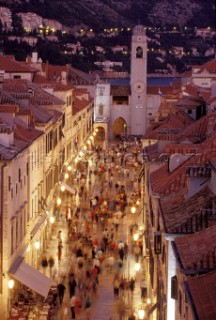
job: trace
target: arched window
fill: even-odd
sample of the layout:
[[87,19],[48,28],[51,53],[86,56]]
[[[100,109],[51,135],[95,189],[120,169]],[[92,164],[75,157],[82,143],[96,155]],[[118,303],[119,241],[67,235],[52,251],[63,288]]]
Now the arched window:
[[143,48],[140,46],[139,45],[136,49],[136,58],[143,58]]
[[102,116],[103,116],[104,111],[104,107],[103,104],[100,104],[99,107],[99,115]]

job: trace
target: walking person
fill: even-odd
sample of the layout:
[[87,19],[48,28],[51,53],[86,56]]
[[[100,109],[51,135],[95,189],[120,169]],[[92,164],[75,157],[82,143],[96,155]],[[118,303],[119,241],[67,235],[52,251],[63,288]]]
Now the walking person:
[[57,286],[59,298],[60,305],[62,305],[63,300],[64,296],[64,295],[66,288],[62,282],[60,282]]
[[73,295],[70,300],[71,313],[71,317],[72,319],[76,319],[75,310],[75,303],[77,299],[75,295]]
[[115,299],[118,299],[119,295],[119,291],[120,285],[119,276],[120,275],[116,274],[113,282],[114,296]]
[[62,254],[62,247],[63,249],[62,243],[59,243],[58,246],[58,262],[62,261],[61,260]]
[[147,296],[147,282],[145,278],[143,278],[140,284],[141,294],[141,299],[145,299]]

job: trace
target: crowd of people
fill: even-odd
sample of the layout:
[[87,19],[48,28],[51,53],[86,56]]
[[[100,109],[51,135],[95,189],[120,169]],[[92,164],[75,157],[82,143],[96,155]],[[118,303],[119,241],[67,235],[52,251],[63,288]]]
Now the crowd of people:
[[[140,286],[142,298],[145,298],[147,288],[145,279],[142,284],[137,284],[134,276],[125,276],[125,268],[130,254],[137,263],[143,256],[143,234],[139,233],[138,240],[134,241],[133,236],[138,230],[138,225],[135,220],[126,230],[127,238],[122,239],[118,228],[130,213],[131,206],[138,206],[141,196],[141,192],[137,178],[139,165],[138,161],[139,145],[128,147],[127,143],[123,142],[105,150],[98,147],[83,160],[80,159],[67,183],[74,187],[75,194],[66,193],[65,197],[70,197],[70,207],[56,208],[57,216],[67,221],[68,231],[68,240],[71,250],[70,270],[67,275],[58,280],[58,287],[59,305],[63,305],[66,287],[68,287],[70,298],[69,304],[64,304],[64,316],[67,320],[70,309],[71,319],[80,319],[84,315],[86,320],[89,320],[102,273],[110,274],[113,278],[113,293],[115,300],[124,301],[125,292],[130,292],[132,297],[136,284]],[[57,234],[56,241],[59,265],[61,262],[64,246],[60,229]],[[120,320],[125,309],[120,307],[119,315]],[[130,319],[135,319],[132,314]]]

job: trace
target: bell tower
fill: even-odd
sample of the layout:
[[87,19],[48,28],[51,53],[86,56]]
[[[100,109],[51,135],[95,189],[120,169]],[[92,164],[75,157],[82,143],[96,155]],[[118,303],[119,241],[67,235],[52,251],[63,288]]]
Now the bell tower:
[[131,113],[131,135],[141,135],[145,134],[146,130],[147,123],[146,118],[147,120],[147,39],[143,25],[137,25],[133,30],[131,49],[131,73],[130,77],[131,95],[130,111]]

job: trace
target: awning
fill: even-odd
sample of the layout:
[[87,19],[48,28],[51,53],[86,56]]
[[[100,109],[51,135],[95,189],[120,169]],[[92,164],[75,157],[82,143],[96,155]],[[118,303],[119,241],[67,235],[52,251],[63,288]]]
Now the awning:
[[47,297],[48,293],[53,282],[52,280],[31,266],[25,262],[23,261],[24,257],[18,257],[15,262],[10,269],[9,272],[12,276],[14,278],[37,293],[44,297]]
[[63,185],[67,191],[68,190],[70,193],[75,194],[76,194],[76,190],[75,189],[71,187],[67,184],[64,183]]
[[35,225],[31,232],[31,237],[34,237],[37,233],[42,227],[43,226],[45,221],[47,217],[47,215],[45,212],[41,217],[37,224]]

